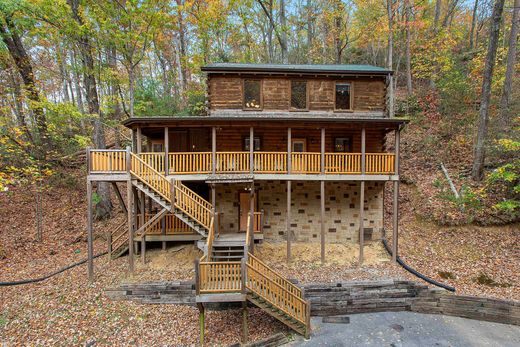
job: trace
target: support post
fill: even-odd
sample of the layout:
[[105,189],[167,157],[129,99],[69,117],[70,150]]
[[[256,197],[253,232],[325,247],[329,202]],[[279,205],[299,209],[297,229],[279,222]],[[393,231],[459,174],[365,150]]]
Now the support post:
[[200,338],[200,346],[203,346],[204,344],[205,330],[205,311],[204,307],[202,303],[197,303],[197,306],[199,310],[199,318]]
[[144,230],[141,239],[141,259],[143,266],[146,262],[146,238],[145,240],[146,236],[145,232]]
[[137,130],[137,135],[136,142],[137,140],[136,146],[136,150],[137,154],[140,154],[142,151],[142,134],[141,127],[138,127]]
[[249,251],[253,254],[254,254],[254,225],[255,219],[254,221],[255,201],[255,193],[254,180],[251,184],[250,191],[250,212],[249,210],[250,217],[249,230],[250,239],[249,241],[250,247]]
[[175,178],[172,178],[170,181],[170,193],[171,207],[171,211],[174,212],[175,208],[176,197],[175,184]]
[[360,267],[363,263],[364,259],[364,197],[365,185],[365,181],[361,181],[360,184],[360,190],[359,197],[360,195],[359,212],[359,265]]
[[86,162],[87,174],[90,174],[91,170],[91,149],[92,148],[88,147],[86,149]]
[[134,221],[134,227],[133,231],[132,240],[134,242],[135,252],[135,253],[139,253],[139,249],[134,241],[134,234],[139,228],[140,227],[139,222],[140,221],[139,214],[139,207],[140,207],[138,194],[139,194],[138,190],[137,189],[133,187],[134,207],[134,213],[133,217]]
[[243,337],[242,342],[243,344],[247,344],[248,340],[248,314],[247,301],[243,301],[242,303],[243,321]]
[[321,179],[320,184],[320,210],[321,232],[321,263],[324,264],[325,262],[325,181]]
[[322,128],[321,131],[321,144],[320,163],[320,171],[322,175],[325,174],[325,128]]
[[287,182],[287,207],[286,220],[287,242],[287,261],[289,264],[291,257],[291,243],[292,239],[291,230],[291,182],[289,179]]
[[361,174],[364,176],[366,173],[366,134],[365,127],[363,124],[361,134]]
[[292,133],[291,128],[288,128],[287,133],[287,173],[290,174],[292,170]]
[[392,246],[392,261],[397,264],[398,242],[398,229],[399,213],[398,209],[399,201],[398,202],[399,194],[399,179],[400,181],[399,172],[399,166],[400,134],[400,129],[395,130],[395,173],[398,180],[394,181],[393,194],[393,211],[392,215],[393,219]]
[[[161,233],[163,236],[163,238],[166,234],[166,219],[168,215],[167,213],[161,220]],[[162,250],[166,250],[166,241],[162,241]]]
[[215,175],[216,173],[216,127],[212,127],[212,174]]
[[88,206],[87,219],[88,245],[88,279],[89,283],[93,282],[94,273],[93,262],[93,225],[92,220],[93,216],[92,209],[92,182],[89,180],[87,180],[87,202]]
[[251,175],[253,174],[254,170],[254,131],[253,127],[250,127],[249,138],[249,162],[250,166],[249,170]]
[[129,262],[129,272],[132,274],[134,271],[134,263],[133,234],[133,216],[132,214],[135,208],[132,203],[133,199],[134,199],[133,194],[132,184],[130,178],[127,182],[127,212],[128,230],[129,250],[129,254],[128,258]]
[[168,176],[169,174],[169,129],[170,128],[166,127],[164,129],[164,154],[165,152],[164,161],[164,168],[165,176]]

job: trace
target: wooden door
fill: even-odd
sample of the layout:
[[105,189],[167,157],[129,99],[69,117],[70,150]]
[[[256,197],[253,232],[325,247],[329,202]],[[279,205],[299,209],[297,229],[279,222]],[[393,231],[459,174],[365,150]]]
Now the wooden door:
[[187,152],[188,150],[188,132],[185,130],[177,130],[173,131],[169,131],[169,152]]
[[[251,201],[250,192],[240,192],[239,195],[239,231],[242,232],[246,232],[247,230],[247,221],[250,210],[250,203]],[[256,210],[256,195],[255,195],[253,203]]]
[[201,129],[190,129],[190,151],[195,152],[206,152],[211,151],[211,138],[210,129],[205,128]]
[[306,152],[306,139],[294,138],[292,140],[292,144],[291,149],[293,154],[291,155],[292,163],[292,172],[301,172],[305,173],[306,165],[306,161],[304,155],[298,153]]

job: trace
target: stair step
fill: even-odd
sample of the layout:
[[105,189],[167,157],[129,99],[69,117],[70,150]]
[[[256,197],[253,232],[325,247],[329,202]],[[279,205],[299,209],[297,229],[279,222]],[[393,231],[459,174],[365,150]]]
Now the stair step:
[[217,256],[213,255],[212,258],[215,259],[241,259],[244,257],[242,256]]

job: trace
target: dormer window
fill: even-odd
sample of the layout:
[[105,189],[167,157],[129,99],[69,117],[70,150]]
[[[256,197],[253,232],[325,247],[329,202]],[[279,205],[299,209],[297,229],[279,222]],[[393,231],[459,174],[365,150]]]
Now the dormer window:
[[290,94],[291,100],[290,109],[296,111],[300,111],[307,110],[307,81],[300,81],[293,80],[291,83],[291,87]]
[[351,83],[343,82],[336,82],[335,87],[335,110],[342,111],[348,111],[352,110],[352,87]]
[[246,110],[261,110],[262,108],[261,80],[244,80],[243,85],[243,108]]

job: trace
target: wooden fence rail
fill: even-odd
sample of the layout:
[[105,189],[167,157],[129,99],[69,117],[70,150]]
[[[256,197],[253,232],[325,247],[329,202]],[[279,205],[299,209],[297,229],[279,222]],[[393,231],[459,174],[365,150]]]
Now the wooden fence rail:
[[199,292],[203,294],[206,293],[217,293],[236,292],[240,292],[242,288],[241,273],[241,262],[212,262],[202,261],[199,263],[198,276],[198,284]]
[[212,205],[187,187],[178,180],[175,183],[175,207],[178,208],[195,220],[207,230],[209,230],[212,217]]
[[89,167],[89,172],[127,172],[126,159],[126,150],[96,150],[90,149]]
[[136,155],[133,153],[131,153],[131,167],[130,172],[137,178],[145,183],[157,193],[169,202],[170,202],[170,183],[166,177]]

